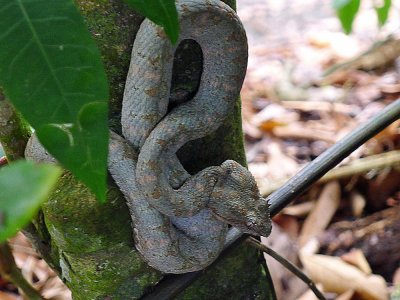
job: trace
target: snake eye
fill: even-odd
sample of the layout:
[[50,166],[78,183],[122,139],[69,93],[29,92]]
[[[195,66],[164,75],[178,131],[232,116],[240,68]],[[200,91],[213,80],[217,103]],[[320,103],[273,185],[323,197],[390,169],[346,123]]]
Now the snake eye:
[[249,218],[246,222],[246,229],[245,231],[250,234],[254,235],[258,235],[257,232],[257,225],[255,221],[254,222],[253,218]]

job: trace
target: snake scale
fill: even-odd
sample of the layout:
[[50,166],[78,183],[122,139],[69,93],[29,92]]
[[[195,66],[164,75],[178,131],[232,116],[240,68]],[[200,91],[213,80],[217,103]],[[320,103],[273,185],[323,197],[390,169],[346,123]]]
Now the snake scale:
[[[125,87],[121,121],[123,137],[111,132],[108,167],[113,178],[125,197],[131,214],[136,248],[151,267],[167,273],[182,273],[200,270],[212,263],[223,249],[229,224],[251,234],[268,236],[271,229],[268,203],[260,195],[254,179],[248,170],[230,159],[219,166],[211,166],[192,176],[184,169],[175,153],[188,141],[206,136],[218,128],[232,109],[239,93],[245,75],[247,63],[247,39],[239,18],[231,8],[219,0],[179,0],[177,4],[181,27],[180,42],[188,39],[196,41],[201,48],[203,56],[203,69],[198,90],[192,99],[168,111],[173,64],[176,47],[171,44],[161,28],[146,19],[137,33],[132,52],[131,63]],[[37,161],[51,160],[34,136],[26,148],[26,156]]]

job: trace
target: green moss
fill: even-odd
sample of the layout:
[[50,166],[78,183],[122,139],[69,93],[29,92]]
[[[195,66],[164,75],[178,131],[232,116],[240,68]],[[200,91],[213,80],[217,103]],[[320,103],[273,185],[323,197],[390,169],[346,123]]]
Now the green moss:
[[258,251],[243,243],[217,264],[211,268],[198,280],[187,289],[178,299],[190,300],[205,299],[268,299],[267,292],[267,283],[264,277],[261,273],[260,265],[257,260],[258,255]]
[[61,277],[71,289],[75,299],[95,299],[99,297],[114,295],[114,291],[123,292],[133,297],[120,299],[136,299],[143,294],[148,286],[154,284],[161,278],[161,274],[147,266],[142,260],[135,249],[132,237],[131,220],[124,198],[117,188],[110,184],[106,204],[100,204],[85,186],[80,183],[69,173],[65,173],[62,177],[58,186],[50,198],[43,206],[44,221],[48,230],[53,247],[58,253],[53,253],[52,258],[58,257]]
[[116,188],[110,187],[107,194],[107,202],[104,204],[99,203],[86,187],[75,179],[69,172],[62,176],[61,183],[51,197],[42,207],[45,217],[45,221],[51,236],[64,251],[71,252],[81,252],[86,253],[109,247],[121,241],[131,240],[131,229],[130,225],[131,221],[124,198]]
[[29,128],[26,122],[23,121],[21,117],[7,100],[0,86],[0,142],[7,157],[9,161],[13,161],[24,157],[24,151],[30,132]]
[[107,297],[112,297],[112,299],[137,299],[141,297],[145,289],[150,285],[156,284],[160,279],[158,275],[150,270],[147,266],[141,263],[136,251],[124,245],[116,244],[115,246],[104,250],[86,254],[77,257],[74,254],[64,253],[62,259],[65,265],[63,270],[64,280],[69,284],[74,295],[74,299],[80,299],[84,300],[91,299],[107,299]]

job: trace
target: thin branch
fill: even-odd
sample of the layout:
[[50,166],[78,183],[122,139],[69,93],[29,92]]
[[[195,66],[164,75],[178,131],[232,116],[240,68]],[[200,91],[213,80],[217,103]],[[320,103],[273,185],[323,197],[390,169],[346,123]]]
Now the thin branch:
[[267,198],[271,204],[271,214],[274,215],[309,188],[324,175],[364,143],[395,121],[400,118],[400,98],[386,107],[370,120],[360,126],[323,153],[306,166],[281,187]]
[[28,299],[33,300],[43,300],[39,292],[33,288],[30,284],[23,276],[20,269],[18,268],[16,264],[10,248],[7,242],[0,244],[0,272],[3,278],[15,284],[19,288],[20,288],[22,292]]
[[301,270],[296,266],[284,258],[270,248],[262,244],[257,240],[252,237],[247,237],[246,242],[258,249],[264,252],[272,257],[295,275],[305,283],[313,292],[318,299],[323,300],[327,300],[324,296],[318,289],[312,280]]
[[[326,173],[365,142],[374,136],[396,120],[400,118],[400,98],[385,108],[365,124],[360,126],[318,157],[268,198],[271,202],[271,216],[275,215],[295,198],[300,195]],[[206,271],[201,271],[178,275],[172,275],[168,276],[168,284],[157,285],[151,292],[142,298],[147,300],[154,299],[163,300],[172,299],[202,275]],[[229,240],[219,258],[214,264],[227,254],[233,250],[236,245],[240,244],[247,236],[235,228],[229,231]],[[173,293],[169,293],[170,287],[173,287]],[[163,295],[158,298],[157,295]],[[298,188],[295,184],[299,184]]]

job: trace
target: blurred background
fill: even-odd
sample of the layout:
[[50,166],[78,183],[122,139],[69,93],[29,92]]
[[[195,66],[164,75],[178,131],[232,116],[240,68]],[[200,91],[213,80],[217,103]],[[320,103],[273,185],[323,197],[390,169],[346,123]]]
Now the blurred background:
[[[367,121],[377,112],[400,95],[400,79],[399,1],[391,1],[387,22],[380,27],[376,9],[389,1],[362,1],[349,35],[345,34],[331,2],[314,0],[292,1],[238,0],[238,12],[247,31],[249,43],[249,65],[242,93],[243,111],[243,124],[249,168],[255,177],[264,196],[268,195],[305,165],[360,124]],[[398,121],[356,151],[318,184],[274,219],[273,234],[264,243],[302,268],[331,299],[399,299],[400,294],[395,287],[400,285],[400,151],[400,122]],[[303,283],[272,259],[267,258],[278,299],[316,299]]]
[[[363,1],[354,21],[351,34],[346,35],[330,1],[306,0],[299,1],[281,0],[237,0],[238,11],[247,32],[249,44],[249,65],[242,93],[243,126],[249,168],[255,177],[263,195],[267,196],[306,164],[360,124],[367,121],[382,108],[400,96],[400,47],[399,24],[400,0],[392,1],[386,23],[380,27],[375,7],[384,5],[387,1]],[[303,196],[274,218],[273,234],[264,243],[303,269],[326,293],[327,299],[400,299],[400,122],[397,121],[357,150],[338,167]],[[17,262],[23,273],[47,299],[71,299],[70,292],[31,247],[23,235],[19,235],[10,241]],[[316,299],[303,283],[275,261],[267,258],[278,299]],[[0,279],[0,300],[21,299],[16,288],[7,281]]]

